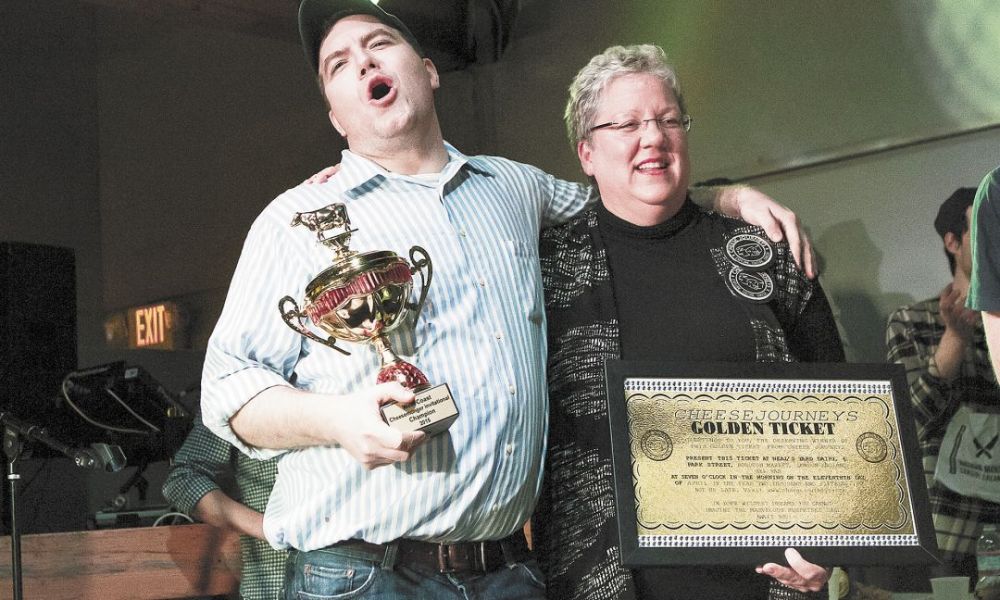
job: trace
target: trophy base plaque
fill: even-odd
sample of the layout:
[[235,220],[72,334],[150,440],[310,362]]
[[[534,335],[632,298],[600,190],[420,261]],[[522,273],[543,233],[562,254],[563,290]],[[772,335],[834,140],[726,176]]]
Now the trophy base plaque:
[[393,403],[382,406],[381,411],[384,420],[392,427],[398,430],[407,432],[419,430],[430,436],[447,430],[459,415],[459,412],[447,384],[441,384],[430,388],[415,392],[415,399],[413,404],[405,406]]

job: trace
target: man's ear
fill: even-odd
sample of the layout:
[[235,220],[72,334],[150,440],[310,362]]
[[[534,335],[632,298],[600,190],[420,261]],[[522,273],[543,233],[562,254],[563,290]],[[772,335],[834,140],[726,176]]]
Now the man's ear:
[[439,74],[433,62],[428,58],[423,58],[424,67],[428,72],[432,89],[437,90],[440,86]]
[[954,255],[958,253],[962,245],[961,238],[952,232],[947,232],[944,237],[944,244],[946,249],[950,254]]
[[577,149],[578,157],[580,161],[582,169],[587,176],[594,176],[594,170],[592,162],[592,149],[589,142],[583,139],[582,141],[578,142]]
[[337,131],[340,135],[346,139],[347,136],[345,131],[335,116],[331,109],[328,113],[329,119],[332,125]]

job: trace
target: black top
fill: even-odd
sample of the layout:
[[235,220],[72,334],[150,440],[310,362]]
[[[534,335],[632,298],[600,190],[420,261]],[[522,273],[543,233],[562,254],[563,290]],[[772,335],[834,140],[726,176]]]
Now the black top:
[[[703,231],[695,224],[704,214],[690,201],[685,203],[677,215],[661,224],[648,227],[634,225],[612,214],[602,204],[597,208],[599,230],[607,252],[620,326],[619,338],[622,358],[628,360],[753,362],[756,358],[752,331],[739,303],[716,272]],[[722,598],[763,600],[768,595],[769,579],[755,573],[752,567],[689,566],[673,568],[648,568],[632,571],[639,598]]]
[[597,209],[599,230],[606,247],[620,326],[621,357],[628,360],[698,361],[754,361],[756,357],[752,330],[739,305],[717,273],[704,236],[695,224],[704,214],[688,201],[674,217],[658,225],[647,227],[634,225],[615,216],[602,205]]

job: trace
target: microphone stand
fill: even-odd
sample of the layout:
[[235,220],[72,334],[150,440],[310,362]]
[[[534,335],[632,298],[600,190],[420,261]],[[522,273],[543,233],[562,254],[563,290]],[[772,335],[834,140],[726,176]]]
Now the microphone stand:
[[126,461],[120,448],[103,444],[95,444],[93,449],[73,448],[51,437],[43,427],[22,422],[7,412],[0,411],[0,423],[3,427],[3,446],[7,461],[7,478],[9,485],[9,507],[12,562],[13,600],[23,600],[23,581],[21,555],[20,529],[17,520],[17,497],[21,475],[18,471],[17,466],[26,440],[39,442],[73,459],[74,463],[81,468],[98,468],[114,471],[120,470]]
[[9,485],[9,502],[10,532],[12,559],[12,574],[13,600],[23,600],[21,554],[20,533],[17,518],[17,495],[19,486],[20,474],[17,469],[17,462],[23,448],[23,441],[17,433],[5,427],[3,438],[4,452],[7,458],[7,477]]

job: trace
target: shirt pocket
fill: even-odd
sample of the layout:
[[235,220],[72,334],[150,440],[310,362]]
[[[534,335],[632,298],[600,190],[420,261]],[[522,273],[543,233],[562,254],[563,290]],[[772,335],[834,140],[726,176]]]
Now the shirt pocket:
[[532,245],[517,239],[503,239],[501,246],[503,252],[497,266],[506,270],[504,274],[505,282],[509,282],[510,287],[504,286],[502,301],[514,302],[519,314],[525,316],[530,321],[541,324],[542,320],[542,310],[541,277],[538,256],[538,245],[536,240]]

